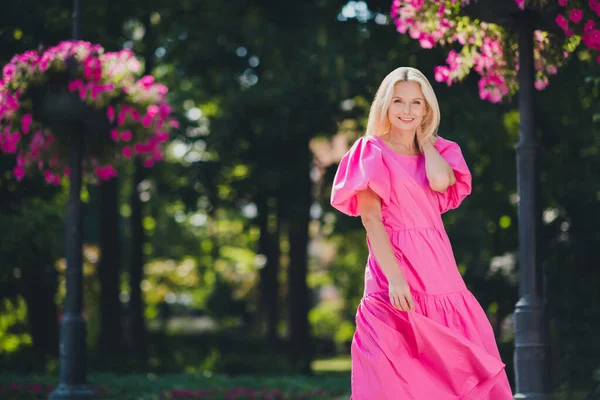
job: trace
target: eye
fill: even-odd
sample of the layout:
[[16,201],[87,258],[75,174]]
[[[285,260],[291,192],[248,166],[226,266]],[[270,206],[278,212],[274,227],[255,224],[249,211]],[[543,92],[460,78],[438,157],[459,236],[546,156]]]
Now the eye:
[[402,100],[398,99],[397,99],[393,102],[396,103],[402,103]]
[[419,101],[415,101],[414,104],[420,105],[422,103]]

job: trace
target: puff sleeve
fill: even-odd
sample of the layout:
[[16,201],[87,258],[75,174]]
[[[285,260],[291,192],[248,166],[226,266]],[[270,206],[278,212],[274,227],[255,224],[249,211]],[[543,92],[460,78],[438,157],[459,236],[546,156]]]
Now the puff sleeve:
[[352,216],[359,216],[358,204],[356,194],[359,192],[368,188],[375,192],[382,200],[382,204],[388,206],[390,199],[390,180],[389,173],[382,157],[381,149],[374,144],[368,137],[362,137],[356,141],[349,151],[344,156],[340,162],[334,180],[330,201],[332,206],[343,213]]
[[435,146],[439,153],[448,163],[452,169],[456,179],[456,183],[448,188],[445,193],[436,192],[438,196],[440,212],[444,213],[449,210],[457,208],[465,198],[471,193],[472,187],[472,177],[458,144],[440,137],[437,140]]

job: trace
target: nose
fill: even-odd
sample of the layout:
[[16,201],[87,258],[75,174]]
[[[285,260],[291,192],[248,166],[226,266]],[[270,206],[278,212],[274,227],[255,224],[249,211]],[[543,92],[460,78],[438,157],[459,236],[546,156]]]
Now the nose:
[[407,101],[405,104],[404,102],[404,112],[408,112],[410,109],[410,105]]

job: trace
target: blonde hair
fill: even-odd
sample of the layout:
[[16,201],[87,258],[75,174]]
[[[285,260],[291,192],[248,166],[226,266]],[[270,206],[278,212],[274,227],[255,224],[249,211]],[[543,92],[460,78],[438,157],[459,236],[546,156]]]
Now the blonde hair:
[[396,83],[401,81],[406,82],[411,81],[419,83],[426,102],[427,111],[422,121],[421,126],[424,135],[423,140],[430,138],[435,143],[440,122],[440,114],[438,102],[434,91],[430,83],[422,72],[414,68],[408,67],[399,67],[388,74],[379,86],[370,110],[365,136],[380,136],[389,133],[391,129],[391,124],[388,117],[388,112]]

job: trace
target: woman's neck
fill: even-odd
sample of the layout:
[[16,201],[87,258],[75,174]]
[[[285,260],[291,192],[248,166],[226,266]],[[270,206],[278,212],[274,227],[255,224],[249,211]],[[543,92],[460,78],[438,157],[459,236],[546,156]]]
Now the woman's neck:
[[396,132],[392,131],[382,137],[385,140],[393,146],[405,153],[414,154],[418,154],[419,152],[418,147],[415,141],[415,132]]

